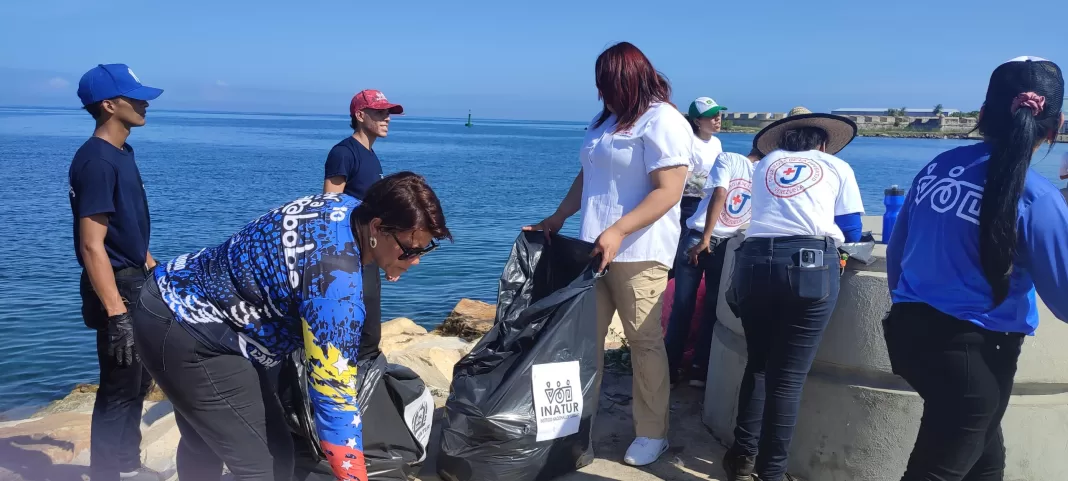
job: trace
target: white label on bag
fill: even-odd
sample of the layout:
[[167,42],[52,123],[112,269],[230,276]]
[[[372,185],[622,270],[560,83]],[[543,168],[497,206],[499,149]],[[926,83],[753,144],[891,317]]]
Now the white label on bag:
[[534,398],[535,417],[537,422],[537,442],[555,439],[577,433],[579,429],[583,405],[582,386],[580,376],[580,361],[540,364],[532,366],[532,386]]
[[420,463],[425,459],[430,436],[431,432],[434,408],[434,402],[432,394],[428,388],[424,388],[423,392],[416,400],[405,406],[404,411],[404,419],[410,431],[422,448],[422,454],[419,460]]

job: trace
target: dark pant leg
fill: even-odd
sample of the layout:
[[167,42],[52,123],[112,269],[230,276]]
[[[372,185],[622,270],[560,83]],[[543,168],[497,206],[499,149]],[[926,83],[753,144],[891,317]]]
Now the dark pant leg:
[[727,238],[712,238],[711,253],[704,253],[701,262],[706,287],[700,328],[692,362],[691,377],[704,381],[707,376],[711,342],[714,328],[718,321],[717,311],[720,287],[720,281],[727,248]]
[[181,479],[201,479],[211,481],[220,480],[224,464],[222,460],[204,440],[196,430],[179,411],[175,410],[175,421],[181,435],[177,449],[176,460],[178,474]]
[[[687,225],[687,221],[696,211],[702,198],[685,196],[680,199],[680,244],[684,242],[691,232]],[[675,270],[673,265],[668,274],[668,280],[673,279],[676,275]]]
[[744,331],[747,350],[747,361],[739,390],[738,411],[734,433],[735,439],[732,450],[735,455],[757,456],[765,402],[765,377],[767,357],[769,353],[770,339],[769,333],[770,327],[777,313],[772,304],[767,303],[768,275],[768,266],[766,258],[750,255],[739,251],[732,281]]
[[[902,481],[929,481],[990,480],[1001,479],[1004,466],[1004,452],[1000,434],[1000,420],[1008,403],[1021,337],[994,333],[939,312],[924,303],[895,304],[887,323],[886,338],[894,370],[914,388],[924,401],[924,411],[919,432]],[[1007,348],[997,347],[1007,340],[1017,344],[1002,355],[984,354]],[[977,467],[975,475],[968,474]]]
[[[87,275],[83,273],[80,290],[83,302],[83,315],[87,326],[96,326],[96,344],[99,369],[99,388],[95,399],[91,425],[90,464],[93,480],[118,480],[120,472],[134,471],[141,466],[140,451],[141,435],[140,426],[144,399],[151,383],[151,378],[139,360],[126,367],[118,366],[108,353],[107,314],[92,288]],[[116,274],[116,285],[128,309],[133,309],[144,281],[143,274],[131,275]]]
[[[194,338],[180,325],[159,298],[158,289],[147,288],[135,313],[135,337],[145,356],[145,364],[182,418],[179,427],[183,435],[179,448],[178,476],[182,479],[218,479],[221,474],[218,461],[222,460],[239,481],[288,480],[292,472],[276,472],[276,466],[292,466],[292,448],[287,431],[284,440],[270,439],[286,428],[272,383],[264,381],[262,372],[256,369],[250,361],[238,355],[212,352]],[[291,460],[277,462],[272,451]],[[289,445],[289,453],[283,453],[277,446]],[[265,392],[269,392],[272,401],[265,402]],[[216,456],[199,456],[209,450]]]
[[675,275],[674,294],[665,342],[665,346],[668,354],[669,373],[674,377],[681,367],[686,344],[689,339],[689,331],[695,308],[697,294],[703,272],[700,266],[691,264],[686,254],[690,248],[700,242],[699,233],[684,238],[680,244],[676,258],[674,271]]
[[[797,248],[792,247],[781,249],[777,247],[775,253],[775,264],[772,268],[772,283],[780,287],[776,291],[783,292],[779,314],[772,322],[770,349],[767,361],[765,409],[756,468],[763,481],[780,481],[786,472],[788,461],[788,453],[797,419],[804,384],[817,352],[823,334],[835,307],[839,290],[839,270],[832,256],[837,254],[836,250],[828,249],[824,254],[827,264],[824,268],[803,268],[797,265]],[[809,248],[825,249],[819,240]]]
[[1005,448],[1001,425],[1004,414],[1008,406],[1014,383],[1014,378],[1023,341],[1023,335],[1006,335],[998,333],[987,334],[987,338],[991,338],[983,352],[987,364],[998,383],[999,400],[998,407],[987,430],[986,445],[982,454],[962,481],[1000,481],[1004,478],[1005,460]]

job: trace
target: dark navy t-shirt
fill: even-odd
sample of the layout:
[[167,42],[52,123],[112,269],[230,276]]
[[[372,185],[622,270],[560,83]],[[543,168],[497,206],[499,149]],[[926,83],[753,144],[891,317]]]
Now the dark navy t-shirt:
[[343,193],[362,200],[370,186],[383,177],[382,167],[376,154],[362,145],[354,138],[350,136],[340,142],[333,147],[328,155],[325,167],[325,178],[340,176],[345,178],[346,183]]
[[79,247],[80,242],[79,219],[105,213],[108,217],[108,228],[104,243],[105,249],[115,269],[144,266],[150,237],[150,221],[147,199],[139,170],[135,162],[133,149],[126,143],[121,150],[99,137],[91,137],[77,151],[72,161],[69,172],[69,198],[74,221],[74,247],[79,264],[85,266]]

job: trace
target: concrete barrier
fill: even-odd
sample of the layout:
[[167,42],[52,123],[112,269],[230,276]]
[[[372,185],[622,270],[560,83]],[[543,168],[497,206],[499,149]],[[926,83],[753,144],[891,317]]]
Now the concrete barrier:
[[[922,401],[901,378],[892,374],[880,323],[890,306],[885,269],[885,246],[876,245],[877,262],[869,266],[856,266],[851,263],[842,277],[840,296],[804,389],[797,426],[790,450],[790,473],[810,481],[896,481],[902,476],[915,439],[922,411]],[[1006,481],[1033,481],[1068,477],[1068,344],[1068,327],[1053,316],[1040,299],[1039,306],[1041,321],[1037,334],[1025,341],[1011,401],[1002,424],[1007,448]],[[703,418],[715,437],[725,443],[732,443],[739,385],[746,362],[744,331],[723,300],[725,288],[720,292],[719,319],[712,342]],[[881,238],[881,217],[864,218],[864,226]],[[728,246],[727,266],[733,265],[733,250],[742,240],[736,237]],[[725,267],[721,286],[728,286],[732,269]]]

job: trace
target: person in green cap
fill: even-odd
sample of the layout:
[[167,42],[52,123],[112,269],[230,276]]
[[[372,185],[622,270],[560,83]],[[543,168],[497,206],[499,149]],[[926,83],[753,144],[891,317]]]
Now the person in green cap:
[[[691,103],[686,117],[690,124],[695,135],[701,141],[695,143],[695,158],[694,168],[687,178],[681,202],[681,219],[688,219],[696,212],[697,208],[704,196],[704,186],[717,156],[723,152],[722,144],[715,136],[721,129],[721,112],[727,110],[708,97],[699,97]],[[682,229],[682,237],[684,238],[688,230],[684,222]]]

